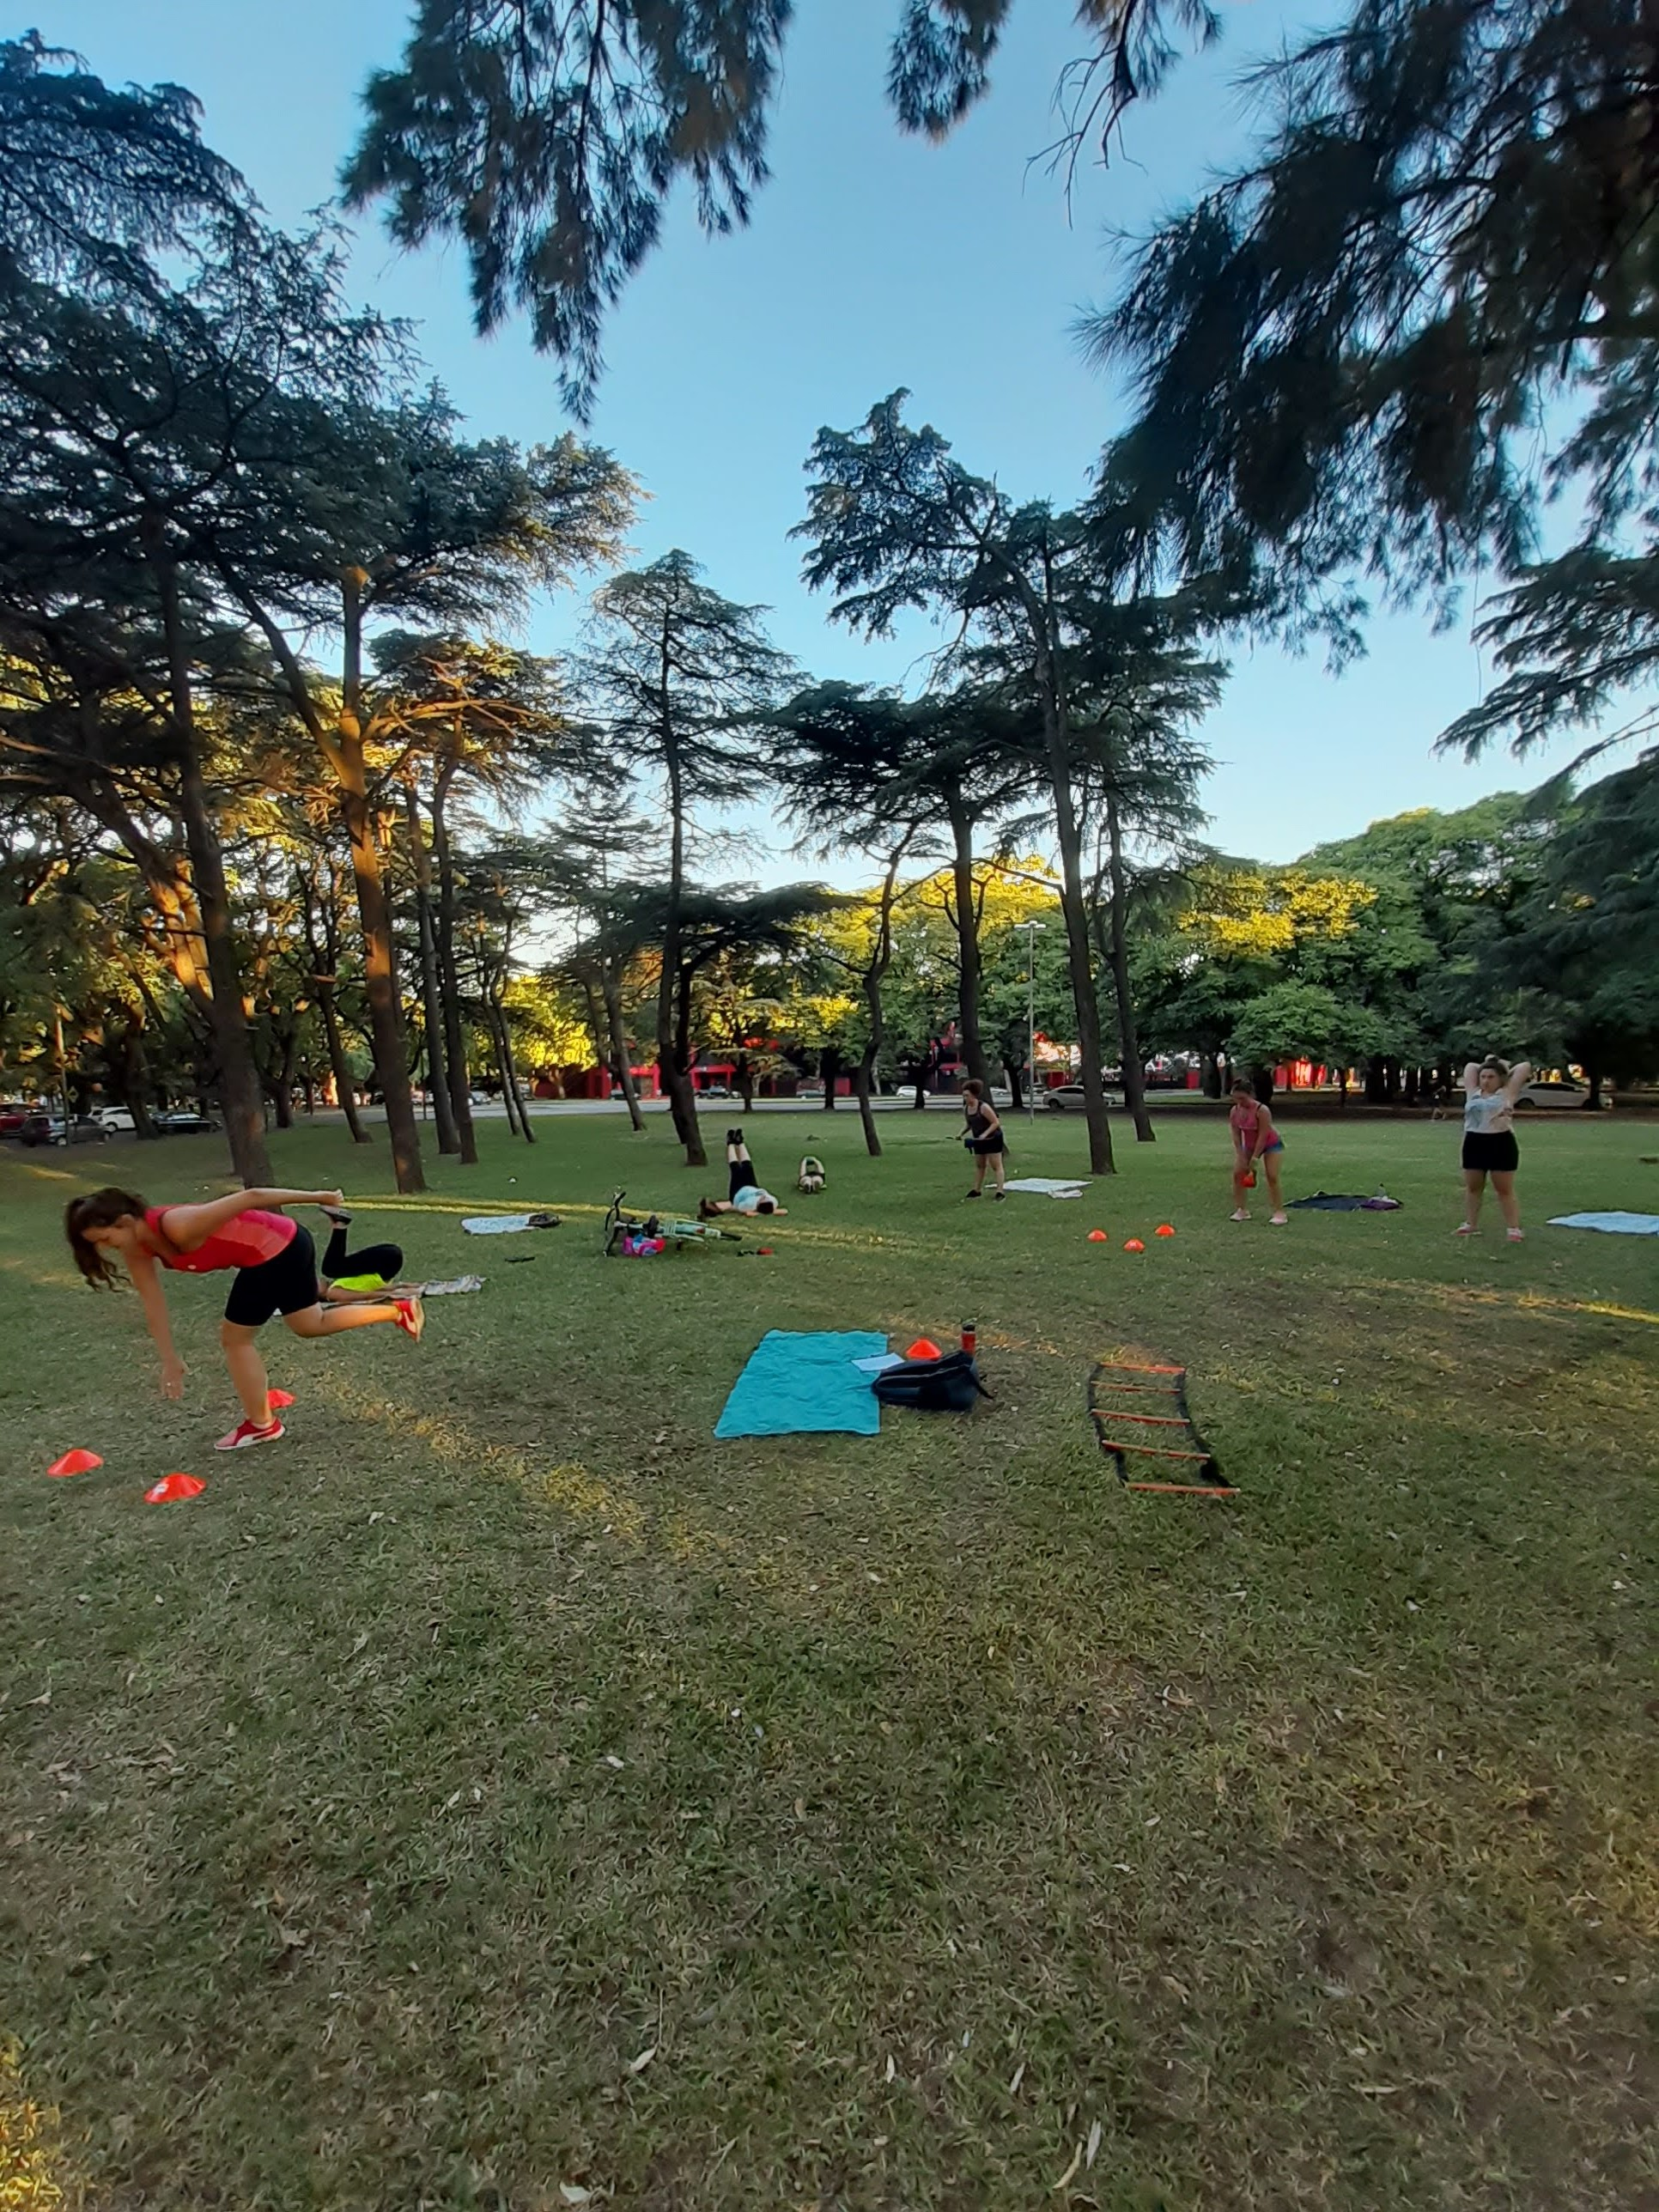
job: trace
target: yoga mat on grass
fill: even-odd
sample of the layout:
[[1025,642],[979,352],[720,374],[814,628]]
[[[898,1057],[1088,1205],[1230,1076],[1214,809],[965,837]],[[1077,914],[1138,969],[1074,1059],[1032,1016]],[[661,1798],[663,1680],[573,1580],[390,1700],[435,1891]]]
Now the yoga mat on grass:
[[1009,1191],[1045,1195],[1054,1199],[1079,1199],[1087,1185],[1086,1179],[1072,1179],[1027,1177],[1008,1181],[1005,1186]]
[[1583,1212],[1551,1218],[1547,1225],[1602,1231],[1608,1233],[1659,1237],[1659,1215],[1616,1211]]
[[718,1439],[835,1431],[868,1435],[880,1432],[880,1407],[868,1377],[854,1362],[884,1353],[888,1348],[886,1334],[869,1331],[802,1333],[769,1331],[739,1375],[714,1431]]

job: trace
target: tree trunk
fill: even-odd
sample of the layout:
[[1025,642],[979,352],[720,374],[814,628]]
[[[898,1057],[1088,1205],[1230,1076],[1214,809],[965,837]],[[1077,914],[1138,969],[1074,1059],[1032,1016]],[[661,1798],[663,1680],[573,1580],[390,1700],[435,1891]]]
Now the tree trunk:
[[958,1012],[962,1055],[970,1077],[989,1085],[989,1070],[981,1033],[982,959],[979,940],[979,915],[974,866],[972,817],[957,787],[947,797],[953,843],[953,875],[959,970]]
[[219,836],[197,761],[191,757],[181,767],[181,808],[211,988],[210,1012],[218,1091],[234,1170],[245,1186],[269,1185],[271,1180],[259,1080],[245,1012]]
[[842,1055],[838,1047],[824,1047],[819,1054],[819,1073],[824,1086],[824,1107],[826,1113],[836,1110],[836,1090],[842,1067]]
[[601,988],[608,1034],[610,1066],[624,1098],[634,1132],[642,1133],[646,1127],[631,1070],[629,1053],[623,1014],[620,979],[611,959],[605,958],[601,966]]
[[458,763],[447,763],[436,779],[431,806],[434,850],[438,872],[435,932],[443,1012],[446,1069],[462,1164],[477,1164],[477,1149],[471,1110],[470,1079],[456,945],[457,891],[447,818],[447,800]]
[[384,1103],[398,1190],[404,1194],[426,1189],[407,1059],[407,1046],[398,988],[391,918],[365,785],[361,747],[343,748],[342,815],[349,842],[364,951],[366,994],[369,1009],[370,1044]]
[[490,999],[490,1018],[498,1064],[510,1126],[516,1122],[516,1133],[532,1146],[537,1140],[520,1091],[507,1020],[499,1001]]
[[136,1135],[142,1139],[152,1139],[156,1133],[149,1105],[150,1085],[143,1037],[144,1021],[143,1008],[128,1008],[126,1020],[118,1041],[124,1103],[133,1117]]
[[659,997],[659,1068],[660,1083],[667,1093],[673,1125],[686,1153],[686,1165],[695,1168],[708,1164],[701,1133],[695,1089],[690,1076],[692,971],[678,969],[680,941],[677,924],[672,934],[678,969],[673,979],[665,976]]
[[1024,1048],[1015,1049],[1012,1058],[1005,1052],[1003,1062],[1010,1089],[1010,1112],[1014,1113],[1023,1112],[1025,1103],[1024,1077]]
[[927,1085],[929,1070],[926,1060],[914,1060],[911,1065],[911,1079],[915,1088],[911,1110],[926,1111],[927,1100]]
[[1110,958],[1117,1008],[1122,1080],[1126,1103],[1133,1119],[1137,1143],[1156,1141],[1147,1107],[1144,1065],[1138,1032],[1128,959],[1127,923],[1127,881],[1122,859],[1121,827],[1116,797],[1109,790],[1105,799],[1110,888],[1109,918]]
[[293,1127],[293,1091],[298,1050],[297,1030],[290,1027],[280,1040],[280,1055],[271,1085],[271,1095],[276,1127],[281,1131]]
[[1584,1076],[1588,1088],[1582,1110],[1598,1112],[1601,1109],[1603,1080],[1602,1073],[1597,1066],[1586,1062],[1584,1066]]
[[1091,1175],[1115,1173],[1102,1074],[1101,1025],[1091,959],[1087,904],[1084,891],[1081,840],[1073,787],[1065,702],[1051,615],[1053,586],[1045,554],[1046,599],[1039,600],[1029,580],[1017,568],[1012,572],[1030,622],[1043,717],[1048,773],[1061,866],[1061,903],[1066,933],[1069,974],[1076,1012]]
[[1050,739],[1050,773],[1062,873],[1061,902],[1066,933],[1069,975],[1076,1011],[1091,1175],[1112,1174],[1115,1167],[1102,1073],[1101,1027],[1091,952],[1089,922],[1083,884],[1081,843],[1071,788],[1063,731],[1056,729]]
[[346,1055],[337,1009],[331,986],[317,983],[318,999],[322,1016],[327,1053],[337,1097],[354,1145],[369,1145],[374,1140],[361,1121],[357,1107],[355,1080]]
[[754,1091],[755,1077],[752,1065],[746,1052],[739,1052],[735,1071],[740,1097],[745,1116],[752,1114],[754,1108]]
[[419,1133],[411,1093],[403,1014],[397,979],[391,915],[368,793],[362,693],[362,574],[348,569],[342,575],[343,676],[341,707],[328,755],[340,789],[342,816],[349,842],[364,953],[366,992],[369,1008],[371,1048],[384,1103],[398,1191],[407,1195],[425,1190]]
[[181,816],[211,991],[210,1018],[216,1060],[219,1095],[234,1170],[246,1186],[270,1183],[270,1176],[258,1072],[246,1016],[218,829],[207,794],[195,724],[193,695],[180,616],[176,566],[160,542],[158,525],[149,547],[157,579],[168,661],[171,720],[179,754]]
[[444,1048],[444,1018],[433,911],[432,872],[416,793],[411,783],[404,787],[405,813],[413,869],[428,1079],[441,1155],[459,1156],[461,1147]]

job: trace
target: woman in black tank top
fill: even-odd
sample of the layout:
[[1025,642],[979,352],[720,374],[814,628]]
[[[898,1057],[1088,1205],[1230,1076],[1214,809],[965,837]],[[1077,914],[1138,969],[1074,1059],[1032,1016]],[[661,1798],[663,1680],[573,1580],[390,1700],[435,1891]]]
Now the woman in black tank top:
[[1006,1140],[999,1115],[986,1096],[983,1085],[971,1078],[961,1085],[965,1121],[964,1144],[975,1157],[975,1182],[967,1196],[977,1200],[982,1194],[988,1165],[994,1169],[994,1199],[1004,1199]]

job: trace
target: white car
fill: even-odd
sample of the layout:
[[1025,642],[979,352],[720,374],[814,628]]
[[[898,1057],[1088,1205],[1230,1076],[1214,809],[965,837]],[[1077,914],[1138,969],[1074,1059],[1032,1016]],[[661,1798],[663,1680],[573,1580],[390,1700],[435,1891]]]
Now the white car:
[[136,1129],[135,1119],[131,1111],[125,1108],[115,1107],[99,1109],[94,1116],[106,1130],[112,1133],[134,1133]]
[[[1039,1094],[1041,1102],[1047,1110],[1059,1112],[1086,1110],[1085,1093],[1082,1082],[1074,1082],[1048,1089]],[[1106,1105],[1115,1109],[1121,1103],[1116,1086],[1109,1081],[1103,1079],[1103,1091]]]
[[[1584,1109],[1590,1096],[1588,1086],[1574,1079],[1535,1079],[1528,1082],[1516,1096],[1516,1109]],[[1462,1094],[1463,1086],[1460,1084],[1455,1086],[1458,1096]],[[1604,1096],[1603,1107],[1610,1105],[1611,1100]]]

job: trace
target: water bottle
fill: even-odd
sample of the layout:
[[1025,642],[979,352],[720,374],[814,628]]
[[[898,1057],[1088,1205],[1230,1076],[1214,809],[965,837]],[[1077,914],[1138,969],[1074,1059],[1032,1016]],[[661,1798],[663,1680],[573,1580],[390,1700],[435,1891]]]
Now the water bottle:
[[961,1350],[971,1358],[976,1351],[976,1323],[969,1319],[961,1325]]

